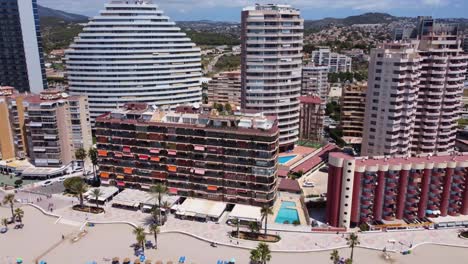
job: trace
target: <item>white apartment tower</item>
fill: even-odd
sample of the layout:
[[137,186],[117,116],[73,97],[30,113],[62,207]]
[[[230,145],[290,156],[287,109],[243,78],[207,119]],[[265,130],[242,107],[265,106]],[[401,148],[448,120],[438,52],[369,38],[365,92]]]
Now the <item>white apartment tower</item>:
[[88,95],[91,115],[93,119],[129,102],[142,102],[157,106],[168,106],[173,107],[179,104],[201,102],[201,59],[200,50],[158,7],[149,0],[111,0],[99,14],[90,20],[66,52],[66,62],[69,90],[72,95],[79,94]]
[[280,132],[280,145],[282,149],[292,148],[298,139],[299,131],[299,97],[301,92],[303,35],[304,21],[300,16],[300,11],[288,5],[261,4],[245,8],[242,13],[242,29],[241,34],[242,46],[242,74],[241,78],[242,86],[242,108],[252,110],[261,111],[268,115],[278,116]]
[[379,45],[371,51],[369,72],[368,87],[366,98],[366,106],[364,120],[363,137],[361,154],[367,156],[396,155],[404,155],[410,152],[416,116],[417,97],[418,91],[421,66],[421,58],[416,49],[418,43],[387,43]]
[[318,49],[313,51],[311,55],[313,61],[315,65],[327,66],[330,73],[350,72],[352,68],[352,58],[345,55],[334,52],[331,51],[329,47],[319,47]]

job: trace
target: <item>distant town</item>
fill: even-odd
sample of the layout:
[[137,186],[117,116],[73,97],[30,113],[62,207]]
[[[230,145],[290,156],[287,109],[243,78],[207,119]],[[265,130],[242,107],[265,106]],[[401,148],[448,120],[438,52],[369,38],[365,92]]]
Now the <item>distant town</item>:
[[152,0],[107,0],[97,15],[89,17],[38,5],[37,0],[0,0],[0,173],[0,263],[126,263],[164,264],[169,263],[257,264],[304,263],[460,263],[468,254],[468,18],[398,17],[383,13],[366,13],[351,17],[306,20],[300,8],[285,4],[256,4],[239,9],[240,22],[200,21],[175,21]]

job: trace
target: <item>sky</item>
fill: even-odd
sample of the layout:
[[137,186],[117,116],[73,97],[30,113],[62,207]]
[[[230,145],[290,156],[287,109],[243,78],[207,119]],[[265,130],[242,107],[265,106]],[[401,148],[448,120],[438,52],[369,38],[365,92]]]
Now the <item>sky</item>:
[[[161,8],[174,20],[182,21],[195,20],[236,21],[240,21],[240,12],[243,7],[257,3],[275,3],[282,4],[287,3],[297,8],[301,9],[302,16],[306,19],[320,19],[326,17],[333,17],[340,18],[370,12],[383,12],[398,16],[408,16],[413,17],[421,15],[430,15],[437,18],[462,17],[468,18],[468,0],[280,0],[275,2],[274,0],[259,0],[255,1],[249,0],[152,0]],[[73,13],[82,14],[88,16],[93,16],[98,14],[108,0],[38,0],[38,4],[51,8]]]

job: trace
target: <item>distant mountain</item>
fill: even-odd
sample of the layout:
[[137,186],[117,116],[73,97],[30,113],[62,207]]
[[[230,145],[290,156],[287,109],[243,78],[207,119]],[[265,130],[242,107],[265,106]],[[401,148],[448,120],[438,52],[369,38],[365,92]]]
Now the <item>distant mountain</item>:
[[389,14],[383,13],[366,13],[354,16],[350,16],[345,18],[326,18],[318,20],[305,20],[305,28],[310,29],[320,29],[328,26],[332,24],[339,26],[348,26],[356,24],[383,24],[381,23],[387,24],[401,19],[403,18],[396,17]]
[[66,22],[86,22],[88,21],[88,17],[81,15],[66,12],[49,8],[38,5],[38,10],[39,16],[40,18],[51,17],[56,18],[62,20]]

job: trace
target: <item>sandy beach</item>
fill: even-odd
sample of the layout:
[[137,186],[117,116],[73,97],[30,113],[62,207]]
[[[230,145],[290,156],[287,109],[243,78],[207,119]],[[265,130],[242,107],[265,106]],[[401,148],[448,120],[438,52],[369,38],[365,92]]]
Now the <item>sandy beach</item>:
[[[48,251],[41,259],[51,263],[83,264],[89,261],[97,261],[97,263],[111,263],[104,260],[115,257],[136,259],[131,246],[135,241],[131,226],[124,224],[102,224],[87,228],[88,234],[77,242],[72,242],[72,238],[78,233],[78,226],[67,224],[55,223],[57,219],[45,216],[36,209],[24,205],[25,217],[25,227],[21,230],[15,230],[12,225],[6,234],[0,234],[0,263],[9,263],[18,257],[22,257],[26,263],[33,263],[34,259]],[[224,246],[212,247],[208,243],[184,234],[172,233],[159,234],[159,250],[149,249],[145,253],[150,260],[177,261],[181,255],[187,257],[186,263],[213,264],[220,260],[229,260],[234,257],[237,263],[249,263],[249,251],[242,249]],[[398,253],[392,253],[394,263],[408,264],[413,263],[464,263],[460,261],[468,258],[468,249],[433,245],[423,245],[416,248],[412,254],[404,256]],[[329,257],[331,251],[322,251],[320,252],[298,253],[283,253],[273,252],[271,264],[298,263],[330,263]],[[391,263],[382,259],[380,251],[357,248],[355,252],[355,263],[378,264]],[[0,217],[10,217],[10,210],[5,207],[0,207]],[[343,257],[349,256],[350,250],[346,248],[339,250]],[[148,235],[146,239],[154,241],[153,235]],[[68,237],[64,240],[60,239],[62,234]]]

